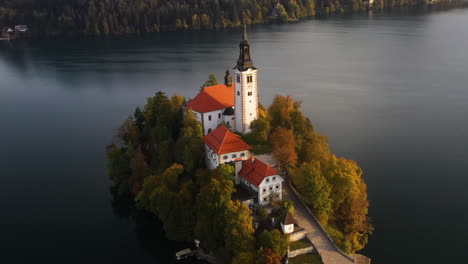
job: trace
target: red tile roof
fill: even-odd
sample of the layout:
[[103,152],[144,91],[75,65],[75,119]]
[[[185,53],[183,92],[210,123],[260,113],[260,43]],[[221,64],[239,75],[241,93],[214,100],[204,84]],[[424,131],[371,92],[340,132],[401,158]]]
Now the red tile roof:
[[270,176],[279,174],[274,170],[274,169],[260,160],[253,157],[242,163],[242,168],[239,172],[239,175],[244,178],[252,184],[257,187],[260,185],[264,178]]
[[252,147],[246,143],[237,135],[233,133],[227,128],[223,124],[204,137],[203,140],[215,153],[219,154],[223,154],[233,152],[241,151],[251,149]]
[[235,90],[234,81],[230,87],[229,87],[224,84],[221,84],[212,86],[204,87],[197,96],[188,102],[186,106],[191,109],[197,112],[202,113],[223,109],[234,106],[235,102],[234,103],[235,98],[234,96]]

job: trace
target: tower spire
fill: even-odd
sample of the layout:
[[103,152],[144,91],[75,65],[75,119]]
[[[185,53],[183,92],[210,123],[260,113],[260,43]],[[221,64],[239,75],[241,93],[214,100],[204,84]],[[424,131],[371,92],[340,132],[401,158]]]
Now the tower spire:
[[250,56],[250,47],[249,42],[247,38],[247,24],[244,16],[242,28],[242,40],[239,45],[240,51],[239,58],[237,62],[236,68],[240,71],[244,71],[250,68],[254,68],[252,60]]
[[246,41],[248,42],[247,35],[247,26],[246,21],[244,16],[243,21],[243,26],[242,24],[243,29],[243,33],[242,40],[243,42]]
[[229,87],[231,87],[232,83],[232,78],[228,69],[226,69],[226,73],[224,78],[225,82],[225,85]]

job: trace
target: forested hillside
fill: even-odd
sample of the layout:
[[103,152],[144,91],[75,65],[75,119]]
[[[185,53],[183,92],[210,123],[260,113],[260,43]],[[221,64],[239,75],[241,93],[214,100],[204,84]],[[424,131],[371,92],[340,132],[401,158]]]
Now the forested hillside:
[[[97,36],[139,34],[151,32],[185,30],[218,30],[226,28],[239,26],[244,15],[248,24],[255,24],[273,21],[285,22],[298,20],[305,17],[316,16],[326,16],[337,13],[367,11],[367,4],[361,0],[98,0],[0,0],[0,27],[3,31],[5,27],[17,24],[28,24],[34,35],[76,35]],[[420,6],[424,6],[425,0],[375,0],[375,9],[407,8]],[[450,1],[450,6],[456,5],[460,2]]]

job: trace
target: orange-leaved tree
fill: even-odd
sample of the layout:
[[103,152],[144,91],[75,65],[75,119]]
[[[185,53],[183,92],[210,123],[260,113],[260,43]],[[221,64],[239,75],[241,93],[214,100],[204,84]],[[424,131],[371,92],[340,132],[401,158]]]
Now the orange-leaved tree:
[[292,165],[296,164],[298,157],[295,147],[296,147],[295,137],[292,131],[288,129],[282,127],[278,127],[270,136],[270,140],[272,147],[272,152],[273,156],[278,163],[280,169],[284,171]]

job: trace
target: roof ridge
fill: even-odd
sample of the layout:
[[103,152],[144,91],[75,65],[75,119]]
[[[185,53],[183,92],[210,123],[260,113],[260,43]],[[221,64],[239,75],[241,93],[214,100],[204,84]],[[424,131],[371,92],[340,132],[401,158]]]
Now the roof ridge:
[[227,130],[225,131],[223,139],[221,143],[221,146],[224,144],[228,134],[230,133],[228,132],[230,132],[228,128],[223,125],[220,126],[222,127]]

